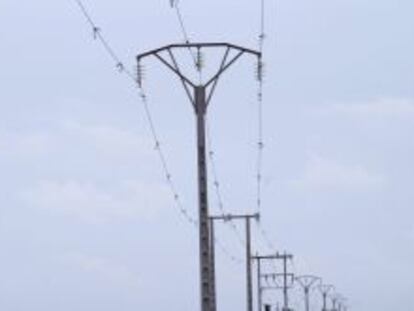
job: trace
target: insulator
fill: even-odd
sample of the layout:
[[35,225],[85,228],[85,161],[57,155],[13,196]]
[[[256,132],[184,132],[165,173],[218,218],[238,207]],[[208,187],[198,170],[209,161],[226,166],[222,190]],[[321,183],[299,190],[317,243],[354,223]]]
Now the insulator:
[[139,87],[142,87],[144,73],[144,69],[141,63],[139,62],[138,61],[137,70],[137,80]]
[[258,141],[258,146],[259,150],[265,149],[264,148],[264,144],[261,140],[259,143]]
[[261,33],[259,36],[259,40],[262,41],[263,41],[267,38],[266,37],[265,33]]
[[197,50],[196,61],[196,66],[198,71],[201,71],[204,66],[204,56],[202,52],[201,53],[201,49],[199,49]]
[[258,81],[262,81],[263,80],[264,72],[264,64],[260,58],[257,63],[256,70],[256,76]]

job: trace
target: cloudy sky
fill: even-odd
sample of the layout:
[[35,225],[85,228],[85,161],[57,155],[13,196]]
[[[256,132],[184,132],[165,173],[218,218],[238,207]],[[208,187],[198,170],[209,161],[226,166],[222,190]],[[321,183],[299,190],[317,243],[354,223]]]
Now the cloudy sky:
[[[8,311],[137,310],[145,309],[192,310],[198,307],[198,241],[196,229],[183,218],[175,204],[163,172],[136,88],[116,67],[97,41],[74,1],[21,1],[1,0],[0,5],[1,70],[0,115],[0,308]],[[413,308],[414,268],[413,175],[414,142],[412,135],[414,128],[414,2],[407,0],[295,0],[291,1],[266,1],[266,19],[264,111],[264,176],[262,225],[277,250],[293,252],[296,260],[290,266],[293,272],[317,274],[348,298],[352,310],[363,311],[407,310]],[[255,159],[257,128],[256,82],[254,78],[254,60],[245,56],[221,81],[209,111],[211,141],[225,209],[231,213],[255,212]],[[182,204],[189,214],[197,216],[193,111],[177,79],[153,59],[145,63],[145,86],[156,126]],[[177,17],[167,1],[98,1],[84,0],[94,19],[130,70],[134,70],[136,54],[165,44],[183,41]],[[227,41],[253,48],[258,48],[259,18],[259,1],[198,1],[180,0],[180,7],[190,39],[196,41]],[[243,260],[243,249],[229,225],[218,225],[217,234],[226,252],[217,250],[218,296],[220,309],[244,309],[244,267],[228,255]],[[254,250],[263,253],[272,252],[255,229]],[[292,306],[299,310],[303,307],[301,292],[296,288],[291,294]],[[211,210],[218,213],[218,202],[211,187]],[[215,66],[216,56],[205,54],[206,67]],[[280,297],[277,293],[267,293],[265,300],[275,304]],[[319,295],[314,293],[312,306],[319,309]],[[188,55],[180,55],[180,62],[189,62]]]

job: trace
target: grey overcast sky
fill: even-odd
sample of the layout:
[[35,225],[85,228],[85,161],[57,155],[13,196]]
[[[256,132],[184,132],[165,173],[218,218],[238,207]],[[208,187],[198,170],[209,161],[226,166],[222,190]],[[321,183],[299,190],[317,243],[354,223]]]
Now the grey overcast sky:
[[[136,89],[117,69],[96,40],[73,0],[20,1],[0,0],[0,190],[0,309],[10,311],[162,310],[181,311],[198,309],[198,258],[197,231],[185,221],[175,207],[160,165]],[[351,309],[357,311],[413,310],[414,306],[414,212],[413,169],[414,149],[414,2],[410,0],[266,0],[266,19],[264,117],[265,148],[262,223],[278,250],[294,252],[295,258],[294,272],[318,274],[348,297]],[[209,111],[212,142],[226,210],[239,213],[254,210],[255,194],[256,85],[253,59],[245,58],[222,79]],[[193,112],[178,81],[156,61],[148,61],[145,68],[149,104],[183,204],[192,215],[196,215],[194,124]],[[136,54],[163,44],[183,41],[177,19],[167,0],[139,0],[98,1],[84,0],[85,4],[102,30],[129,68],[133,69]],[[191,41],[228,41],[256,49],[259,24],[259,1],[221,0],[198,1],[180,0],[180,6]],[[244,306],[244,268],[217,250],[219,309],[241,310]],[[234,256],[242,258],[243,250],[229,227],[224,225],[217,228],[222,245]],[[292,291],[292,305],[297,311],[302,309],[300,292]],[[255,230],[255,251],[269,252]],[[211,190],[211,210],[217,213],[217,202]],[[318,311],[320,295],[314,294],[312,305]],[[213,66],[215,56],[206,55],[206,66]],[[279,296],[266,294],[266,301],[275,302]],[[188,62],[188,55],[181,55],[182,62]]]

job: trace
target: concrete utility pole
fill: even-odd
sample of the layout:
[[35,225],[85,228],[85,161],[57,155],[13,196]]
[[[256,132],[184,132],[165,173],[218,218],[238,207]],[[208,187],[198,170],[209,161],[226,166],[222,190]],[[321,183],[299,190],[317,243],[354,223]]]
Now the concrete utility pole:
[[320,283],[319,287],[318,287],[322,295],[323,304],[322,309],[322,311],[328,311],[327,306],[327,299],[330,292],[334,290],[334,286],[333,285],[321,284]]
[[[283,280],[284,278],[283,284],[284,304],[284,308],[283,306],[282,311],[290,311],[291,309],[289,308],[288,291],[289,286],[288,285],[288,277],[289,275],[287,269],[287,261],[293,259],[293,255],[284,254],[280,257],[283,261]],[[292,277],[294,276],[292,275],[291,275]]]
[[[200,285],[200,289],[201,311],[215,311],[215,298],[212,290],[215,286],[214,274],[212,272],[211,257],[211,238],[209,230],[209,223],[207,179],[206,136],[205,120],[207,112],[207,109],[220,77],[230,67],[244,54],[249,54],[258,58],[258,64],[261,64],[261,53],[250,49],[227,43],[187,43],[183,44],[175,44],[169,45],[141,54],[137,56],[138,68],[141,69],[141,62],[144,58],[152,56],[156,58],[174,73],[178,76],[194,109],[196,117],[197,145],[198,190],[199,228]],[[224,54],[220,66],[215,74],[204,84],[191,81],[180,69],[177,61],[174,52],[178,50],[190,50],[190,52],[195,50],[197,55],[201,55],[201,49],[224,49]],[[200,60],[196,60],[196,68],[201,71]],[[141,78],[138,76],[138,83],[141,84]],[[237,52],[231,57],[231,52]]]
[[310,309],[310,291],[315,284],[316,286],[316,283],[321,281],[321,278],[311,275],[301,275],[303,276],[299,276],[295,277],[295,279],[300,285],[303,289],[304,291],[305,307],[305,311],[309,311]]
[[332,311],[338,311],[337,307],[338,299],[335,295],[334,297],[331,297],[332,305]]
[[283,274],[272,274],[277,277],[283,276],[283,287],[282,285],[284,301],[282,311],[292,311],[289,307],[288,292],[289,287],[288,280],[289,277],[294,278],[293,274],[287,272],[287,261],[293,259],[293,255],[284,253],[285,254],[281,254],[277,253],[275,255],[261,256],[257,255],[253,257],[257,262],[258,296],[257,300],[258,302],[258,311],[262,311],[262,299],[263,289],[261,284],[261,280],[263,276],[261,272],[261,262],[264,260],[283,260]]
[[210,275],[211,279],[210,283],[211,303],[211,310],[215,311],[217,309],[216,292],[216,284],[215,280],[216,278],[216,274],[215,269],[216,271],[215,262],[215,238],[214,219],[211,217],[209,217],[210,233],[210,261],[211,273]]
[[[245,229],[246,239],[245,243],[246,247],[246,296],[247,300],[246,304],[247,308],[247,311],[253,311],[253,300],[252,277],[252,266],[251,262],[252,258],[251,241],[251,220],[259,221],[260,215],[258,213],[250,215],[234,215],[210,216],[211,226],[214,226],[214,220],[218,220],[228,222],[226,221],[241,220],[245,220]],[[214,243],[212,243],[212,253],[214,253]],[[213,256],[212,260],[215,261]]]

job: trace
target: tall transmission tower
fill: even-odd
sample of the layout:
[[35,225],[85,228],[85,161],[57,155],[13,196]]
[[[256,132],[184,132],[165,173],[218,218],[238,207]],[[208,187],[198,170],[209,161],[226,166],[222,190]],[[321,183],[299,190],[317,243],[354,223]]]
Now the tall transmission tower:
[[346,311],[347,307],[346,308],[347,298],[341,295],[340,297],[339,306],[338,310],[341,311]]
[[334,295],[331,297],[332,307],[332,311],[338,311],[337,307],[339,299],[338,298],[336,295]]
[[319,287],[318,287],[322,295],[322,301],[323,305],[322,307],[322,311],[328,311],[327,306],[327,301],[329,293],[334,290],[335,287],[332,285],[324,284],[320,284]]
[[304,275],[300,276],[295,276],[295,281],[300,284],[304,291],[305,307],[305,311],[309,311],[310,309],[310,290],[319,282],[321,282],[321,278],[316,276],[310,275]]
[[[141,61],[147,57],[155,57],[179,78],[192,105],[196,116],[197,152],[198,184],[199,236],[200,284],[200,289],[201,311],[214,311],[216,298],[213,290],[215,287],[215,281],[214,274],[212,270],[211,241],[209,218],[208,199],[207,174],[206,139],[206,128],[205,121],[208,107],[219,80],[223,73],[237,61],[242,55],[247,54],[252,55],[257,58],[259,64],[261,64],[261,52],[256,51],[232,44],[226,43],[186,43],[184,44],[172,44],[153,50],[144,53],[137,56],[138,68],[138,83],[142,84],[141,73]],[[205,83],[199,82],[194,82],[181,71],[178,64],[174,52],[185,49],[186,50],[196,49],[197,55],[201,55],[201,49],[224,49],[224,54],[220,65],[216,73]],[[230,56],[231,52],[236,52],[234,56]],[[196,66],[198,69],[202,66]]]
[[346,301],[346,298],[340,294],[339,293],[335,293],[331,295],[332,307],[332,311],[343,311],[344,305]]

